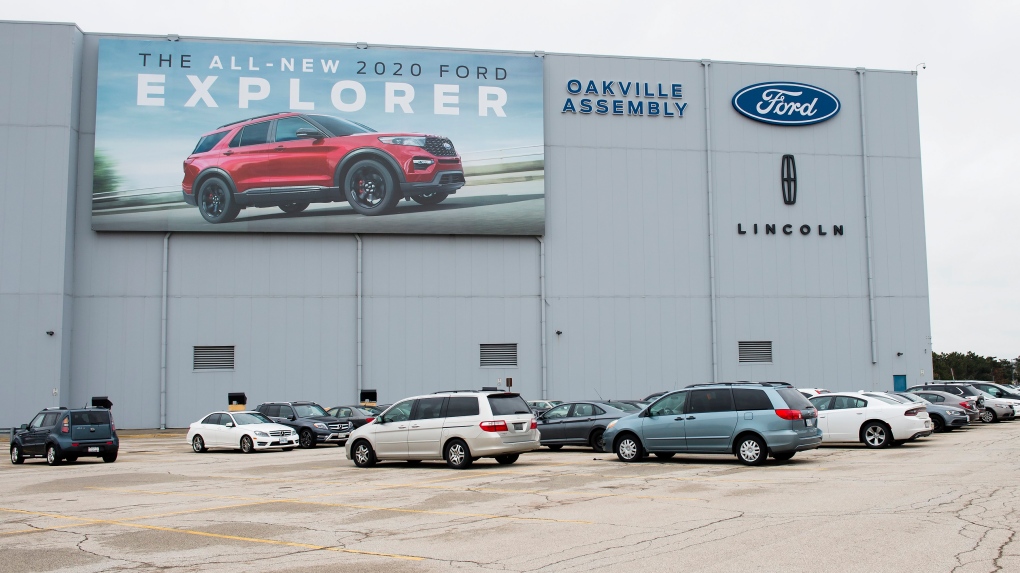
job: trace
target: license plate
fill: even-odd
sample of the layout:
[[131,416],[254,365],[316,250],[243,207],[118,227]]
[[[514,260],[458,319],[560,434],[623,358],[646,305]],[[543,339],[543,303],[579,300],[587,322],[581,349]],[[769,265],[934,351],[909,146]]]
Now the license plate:
[[88,447],[87,451],[90,453],[97,453],[101,450],[100,449],[98,446],[94,446],[92,447]]
[[279,443],[282,444],[286,444],[290,442],[289,438],[280,438]]
[[805,421],[806,426],[810,427],[814,427],[816,424],[816,419],[814,418],[806,418]]
[[524,428],[524,424],[522,423],[515,423],[513,424],[514,430],[523,430]]

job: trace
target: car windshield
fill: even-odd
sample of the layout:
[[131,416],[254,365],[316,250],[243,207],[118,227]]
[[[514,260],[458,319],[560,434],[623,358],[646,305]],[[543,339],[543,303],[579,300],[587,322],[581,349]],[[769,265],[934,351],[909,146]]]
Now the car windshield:
[[267,417],[259,413],[249,413],[239,413],[231,414],[238,425],[260,424],[267,423],[273,423]]
[[335,136],[339,137],[365,133],[374,133],[374,130],[362,124],[331,116],[323,115],[311,114],[306,117],[308,117],[325,128]]
[[606,402],[605,404],[623,411],[628,412],[635,412],[642,410],[637,406],[632,404],[621,402]]
[[296,413],[297,417],[308,417],[325,416],[327,415],[324,409],[320,406],[316,404],[294,404],[293,406]]

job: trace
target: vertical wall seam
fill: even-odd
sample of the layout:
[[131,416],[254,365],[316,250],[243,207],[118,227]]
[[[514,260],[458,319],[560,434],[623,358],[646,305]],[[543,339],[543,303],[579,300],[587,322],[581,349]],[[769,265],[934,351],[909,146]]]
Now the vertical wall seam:
[[871,350],[871,364],[877,364],[876,316],[875,307],[872,235],[871,226],[872,222],[869,175],[869,161],[867,144],[865,95],[864,90],[864,68],[857,68],[860,104],[861,137],[862,153],[863,181],[866,255],[868,286]]
[[715,265],[713,195],[711,126],[710,117],[710,101],[709,72],[710,60],[702,60],[704,76],[706,158],[708,221],[709,265],[710,300],[711,329],[712,371],[712,382],[718,382],[718,355]]
[[164,236],[163,247],[161,313],[161,337],[160,360],[160,429],[166,429],[166,396],[167,342],[168,310],[168,259],[170,231]]
[[541,346],[541,396],[543,400],[548,399],[547,378],[547,329],[546,325],[547,321],[546,308],[546,286],[545,267],[546,263],[545,250],[545,244],[542,236],[536,236],[540,246],[539,274],[540,282],[540,324]]
[[363,382],[363,268],[363,243],[360,234],[354,234],[357,244],[356,288],[356,350],[357,370],[356,374],[357,392],[357,400],[359,404],[362,398]]

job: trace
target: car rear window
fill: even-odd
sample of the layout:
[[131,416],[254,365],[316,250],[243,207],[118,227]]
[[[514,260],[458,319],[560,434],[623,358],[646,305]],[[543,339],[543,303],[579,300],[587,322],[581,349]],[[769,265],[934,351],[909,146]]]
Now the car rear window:
[[777,388],[775,390],[786,403],[788,408],[801,410],[814,407],[811,402],[800,393],[794,389],[788,388]]
[[110,416],[108,411],[86,411],[82,412],[73,412],[70,414],[71,418],[71,425],[85,425],[108,424],[110,423]]
[[200,139],[193,152],[193,154],[208,152],[210,150],[224,138],[229,132],[228,130],[204,136]]
[[478,397],[450,397],[447,407],[447,417],[453,417],[476,416],[480,414]]
[[612,407],[616,408],[625,412],[633,412],[642,410],[637,406],[629,403],[619,402],[607,402],[606,404]]
[[525,414],[531,413],[530,409],[524,400],[518,394],[505,394],[501,395],[488,395],[488,399],[493,415],[502,415]]
[[764,390],[735,388],[732,390],[736,410],[740,411],[757,410],[772,410],[774,406]]
[[962,394],[962,395],[967,396],[980,396],[979,391],[968,385],[966,386],[962,385],[952,388],[958,388]]

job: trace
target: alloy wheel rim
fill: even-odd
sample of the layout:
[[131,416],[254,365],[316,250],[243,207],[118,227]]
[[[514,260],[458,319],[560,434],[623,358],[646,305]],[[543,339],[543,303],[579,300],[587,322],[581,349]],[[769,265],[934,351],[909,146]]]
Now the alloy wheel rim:
[[371,208],[380,204],[385,196],[387,190],[385,183],[381,175],[373,169],[366,168],[357,173],[356,178],[356,190],[355,195],[359,204],[364,207]]
[[759,457],[761,453],[761,450],[758,444],[755,440],[747,440],[740,446],[740,453],[742,458],[748,461],[756,461]]
[[458,444],[454,444],[450,449],[448,455],[450,461],[455,465],[460,465],[464,461],[465,455],[463,448]]
[[48,448],[47,449],[47,461],[51,463],[55,462],[56,456],[55,450],[52,446]]
[[200,436],[196,436],[193,440],[193,447],[194,451],[199,452],[201,451],[203,445],[202,440]]
[[250,438],[246,438],[242,440],[242,450],[246,453],[250,452],[252,448],[252,444]]
[[224,200],[223,189],[218,185],[212,185],[210,189],[203,194],[203,207],[206,212],[213,216],[219,216],[223,211],[223,206]]
[[985,410],[982,414],[982,421],[986,422],[990,422],[993,420],[993,416],[991,412],[987,410]]
[[876,426],[871,426],[866,432],[866,441],[872,445],[881,445],[885,440],[885,430]]
[[300,440],[303,447],[308,447],[311,443],[311,436],[309,433],[305,432],[301,436]]
[[636,456],[637,450],[636,443],[630,439],[626,439],[621,442],[619,447],[621,456],[627,459],[632,459]]
[[12,462],[16,462],[18,458],[18,449],[16,446],[11,448],[11,458]]
[[356,461],[361,464],[367,463],[369,455],[367,446],[363,444],[359,444],[355,450],[355,455]]

